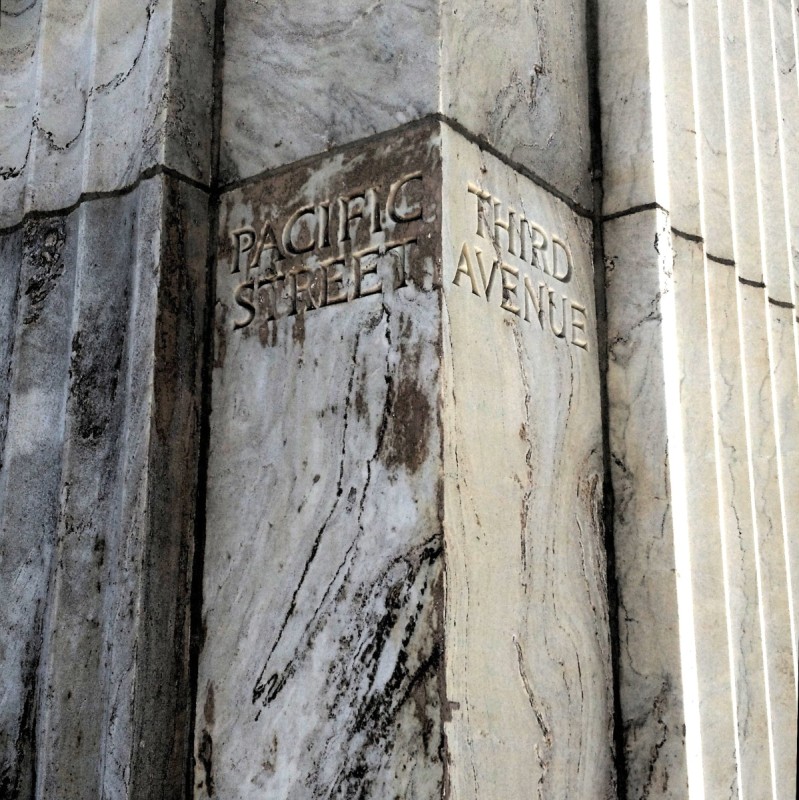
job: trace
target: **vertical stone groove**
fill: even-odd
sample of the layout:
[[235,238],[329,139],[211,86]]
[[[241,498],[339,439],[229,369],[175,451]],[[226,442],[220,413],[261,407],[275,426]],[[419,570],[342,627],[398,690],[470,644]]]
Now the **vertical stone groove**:
[[[189,720],[185,770],[185,796],[187,800],[193,796],[194,772],[194,747],[198,692],[198,674],[199,656],[202,645],[203,583],[206,530],[206,506],[209,450],[212,376],[215,353],[214,331],[216,284],[216,255],[218,242],[219,183],[221,143],[221,125],[225,42],[224,37],[226,0],[217,0],[215,5],[213,50],[210,169],[209,227],[206,270],[205,314],[203,336],[203,354],[201,382],[198,481],[196,496],[195,535],[191,582],[190,611],[189,690]],[[212,744],[209,738],[203,741],[204,763],[210,785],[213,766],[211,762]]]
[[592,212],[594,285],[597,327],[597,338],[600,384],[600,409],[602,429],[603,488],[602,495],[602,519],[607,570],[607,587],[613,687],[613,734],[617,795],[621,799],[627,797],[627,776],[624,743],[624,730],[620,691],[621,684],[619,667],[620,653],[618,588],[614,536],[615,500],[612,480],[608,386],[607,381],[608,357],[608,334],[603,229],[603,161],[599,75],[600,45],[599,40],[597,0],[586,0],[586,48],[588,84],[588,100],[593,198]]

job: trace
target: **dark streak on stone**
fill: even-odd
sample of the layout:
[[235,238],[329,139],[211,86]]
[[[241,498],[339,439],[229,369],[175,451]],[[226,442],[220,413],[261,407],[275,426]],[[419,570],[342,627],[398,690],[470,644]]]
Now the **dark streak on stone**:
[[42,638],[42,611],[40,606],[36,614],[35,631],[31,641],[35,643],[28,649],[28,658],[22,669],[22,685],[24,693],[24,701],[14,746],[15,758],[13,762],[0,765],[0,797],[4,800],[26,800],[33,797],[36,784],[37,746],[36,731],[39,707],[38,702],[38,677]]
[[392,382],[393,395],[391,408],[389,412],[390,419],[381,451],[381,459],[387,467],[392,468],[403,466],[411,473],[416,472],[426,459],[428,452],[428,442],[432,411],[425,389],[417,382],[419,358],[419,354],[410,352],[400,343],[401,359],[400,363],[406,367],[400,376],[394,378]]
[[207,730],[203,730],[202,735],[201,742],[198,749],[198,758],[203,767],[205,774],[205,789],[208,797],[212,797],[214,793],[213,764],[213,743],[212,738]]
[[785,301],[778,300],[769,296],[768,298],[768,302],[773,305],[777,307],[793,310],[795,307],[793,303]]
[[30,277],[24,293],[30,300],[24,319],[24,324],[35,323],[47,298],[64,271],[63,251],[66,240],[66,220],[62,217],[40,222],[31,222],[25,229],[23,246],[26,259],[33,265]]
[[[606,577],[613,702],[613,762],[615,774],[610,777],[616,784],[611,788],[619,798],[627,798],[628,778],[621,697],[621,649],[619,611],[619,589],[616,570],[615,526],[615,498],[611,466],[611,449],[610,406],[608,384],[609,352],[606,287],[607,280],[603,230],[604,223],[625,215],[658,209],[668,215],[668,211],[656,203],[645,204],[603,217],[602,212],[604,202],[603,177],[604,172],[600,86],[599,0],[587,0],[585,16],[592,182],[594,192],[593,251],[595,305],[596,309],[603,467],[601,502],[601,527],[606,557]],[[659,245],[655,236],[655,249]]]

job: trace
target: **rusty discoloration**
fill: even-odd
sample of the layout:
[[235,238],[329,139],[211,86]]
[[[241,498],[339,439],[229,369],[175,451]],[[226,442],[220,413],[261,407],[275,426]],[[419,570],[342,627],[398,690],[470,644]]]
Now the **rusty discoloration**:
[[215,719],[215,694],[213,682],[209,682],[206,694],[206,697],[204,705],[204,716],[207,726],[213,726]]
[[[395,251],[392,258],[401,257],[396,286],[381,285],[389,294],[401,285],[429,291],[441,286],[441,181],[440,122],[433,120],[402,132],[394,140],[381,143],[366,153],[345,151],[334,157],[324,156],[231,189],[222,195],[217,254],[217,301],[229,307],[229,313],[219,321],[227,327],[227,336],[256,336],[263,347],[270,347],[287,337],[302,345],[308,326],[319,325],[328,313],[347,313],[351,303],[373,302],[374,277],[368,274],[361,287],[353,255],[381,245]],[[322,229],[300,222],[293,241],[302,243],[302,253],[287,249],[287,226],[298,209],[311,209],[317,227],[323,224],[315,217],[320,206],[327,208],[329,234],[320,238]],[[377,223],[354,206],[345,237],[341,237],[341,203],[363,196],[376,197]],[[390,213],[388,199],[399,184],[404,187],[400,209],[422,207],[420,218],[409,213],[407,220]],[[341,257],[344,287],[325,269]],[[305,275],[301,290],[292,282],[297,274]],[[268,301],[265,295],[274,290],[282,299]]]
[[387,434],[382,458],[387,467],[394,468],[402,466],[414,473],[426,460],[429,446],[428,441],[432,409],[426,390],[410,377],[406,377],[397,381],[392,418]]

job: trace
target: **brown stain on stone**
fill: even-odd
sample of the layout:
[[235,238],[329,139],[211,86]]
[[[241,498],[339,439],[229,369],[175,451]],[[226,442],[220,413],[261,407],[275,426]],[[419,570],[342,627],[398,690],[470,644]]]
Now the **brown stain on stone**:
[[305,340],[305,315],[302,312],[294,317],[294,323],[292,329],[292,336],[295,343],[302,347]]
[[215,694],[213,682],[209,682],[204,705],[204,716],[207,726],[213,726],[215,719]]
[[213,764],[213,743],[212,738],[208,731],[204,729],[202,733],[201,741],[198,750],[198,761],[202,764],[205,774],[205,788],[208,797],[212,797],[214,793]]
[[227,344],[227,325],[228,309],[226,305],[217,300],[217,312],[215,320],[216,335],[215,340],[215,357],[213,367],[221,369],[224,365],[226,356]]
[[428,453],[428,441],[431,416],[433,411],[425,390],[413,378],[405,377],[396,381],[396,393],[393,404],[391,425],[387,433],[383,461],[390,468],[404,466],[411,472],[416,472],[424,462]]
[[265,321],[259,324],[257,329],[260,343],[264,347],[270,346],[270,327],[269,322]]

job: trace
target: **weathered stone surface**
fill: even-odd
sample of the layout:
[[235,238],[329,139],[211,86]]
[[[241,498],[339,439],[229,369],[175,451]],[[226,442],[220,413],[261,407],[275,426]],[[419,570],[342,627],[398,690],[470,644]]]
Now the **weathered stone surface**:
[[486,790],[514,799],[538,783],[546,796],[612,797],[609,647],[602,534],[598,391],[589,222],[442,124],[431,122],[245,185],[222,196],[204,594],[205,644],[201,655],[195,750],[195,797],[483,797]]
[[605,224],[604,239],[607,267],[608,329],[611,461],[615,501],[615,523],[616,571],[619,591],[620,695],[629,799],[659,791],[665,796],[688,797],[688,778],[685,760],[685,733],[674,543],[663,366],[664,344],[661,329],[662,278],[654,241],[668,241],[667,215],[657,212],[644,212],[653,235],[642,237],[639,215],[623,217]]
[[536,785],[542,797],[607,798],[616,796],[612,763],[612,705],[605,558],[602,525],[602,465],[590,223],[498,161],[444,128],[444,310],[443,402],[446,577],[446,686],[451,718],[445,726],[450,756],[449,775],[452,797],[476,800],[490,794],[510,798],[527,797]]
[[3,4],[0,32],[0,79],[3,103],[0,131],[0,228],[17,223],[26,211],[60,210],[76,202],[81,194],[129,187],[146,169],[165,164],[198,181],[208,182],[210,167],[210,122],[207,99],[211,89],[214,3],[210,0],[150,0],[146,2],[76,0],[47,4],[41,0],[9,0]]
[[0,538],[3,600],[0,604],[0,632],[3,660],[3,679],[0,691],[0,747],[0,789],[11,798],[32,796],[36,771],[36,734],[39,693],[38,674],[51,561],[56,540],[71,331],[78,221],[75,217],[34,222],[20,235],[12,235],[3,255],[19,265],[19,292],[15,292],[16,320],[11,332],[13,360],[4,367],[10,371],[10,395],[0,488]]
[[9,400],[0,482],[0,602],[3,679],[0,697],[0,793],[4,798],[179,797],[183,791],[188,722],[188,613],[198,454],[200,367],[207,239],[207,197],[171,179],[154,178],[118,197],[88,202],[70,214],[28,221],[22,230],[6,237],[2,252],[9,276],[19,267],[20,281],[3,282],[2,297],[12,323],[4,333]]
[[255,0],[229,0],[226,5],[222,173],[225,182],[253,175],[437,112],[447,115],[539,175],[584,208],[591,205],[588,86],[584,3],[580,0],[544,5],[532,2],[485,2],[481,0],[424,0],[420,2],[384,3],[361,0],[315,5],[304,2],[260,3]]

